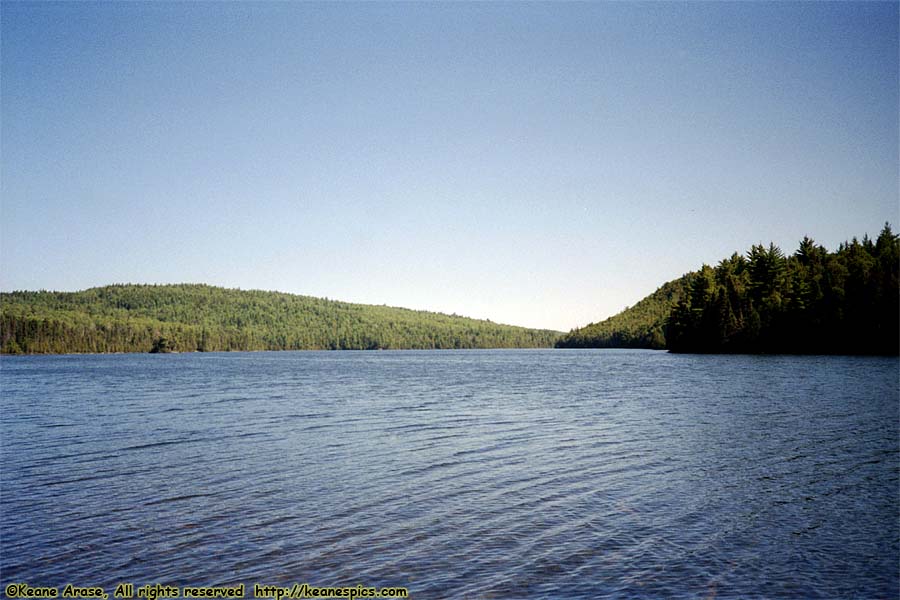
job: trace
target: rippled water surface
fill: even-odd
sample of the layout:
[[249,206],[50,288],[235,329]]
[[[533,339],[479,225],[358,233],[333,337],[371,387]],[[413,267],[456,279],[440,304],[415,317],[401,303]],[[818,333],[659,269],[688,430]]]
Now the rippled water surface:
[[178,585],[283,584],[406,586],[415,598],[765,597],[898,598],[899,556],[898,359],[864,357],[688,356],[646,351],[521,350],[517,351],[332,352],[26,357],[4,357],[1,363],[2,427],[0,574],[3,583],[113,585],[121,581]]

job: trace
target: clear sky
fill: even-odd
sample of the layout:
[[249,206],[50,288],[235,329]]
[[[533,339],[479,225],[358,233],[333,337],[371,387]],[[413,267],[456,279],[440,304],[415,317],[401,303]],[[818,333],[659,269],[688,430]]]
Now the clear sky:
[[898,3],[160,3],[1,3],[0,289],[73,290],[119,282],[150,283],[200,282],[441,311],[523,325],[567,330],[612,315],[669,280],[757,243],[774,242],[791,253],[805,234],[831,249],[853,236],[876,235],[886,220],[900,230],[898,187]]

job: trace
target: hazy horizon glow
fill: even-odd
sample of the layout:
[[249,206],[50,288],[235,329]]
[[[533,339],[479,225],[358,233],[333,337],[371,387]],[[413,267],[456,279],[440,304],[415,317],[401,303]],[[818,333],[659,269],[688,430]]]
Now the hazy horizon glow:
[[762,242],[793,252],[805,234],[832,250],[853,236],[876,236],[886,220],[900,229],[898,3],[361,3],[146,3],[3,3],[0,8],[0,289],[74,290],[114,283],[203,283],[233,288],[275,290],[363,303],[431,310],[519,325],[565,330],[603,319],[638,301],[666,281]]

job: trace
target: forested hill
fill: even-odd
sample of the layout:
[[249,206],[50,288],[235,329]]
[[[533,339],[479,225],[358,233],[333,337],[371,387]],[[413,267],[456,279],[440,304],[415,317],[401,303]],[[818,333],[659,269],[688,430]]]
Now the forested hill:
[[393,349],[551,347],[560,332],[529,329],[451,315],[380,306],[354,304],[276,292],[246,291],[188,284],[184,285],[115,285],[76,292],[13,292],[0,294],[0,350],[4,353],[65,353],[178,351],[277,350],[317,349]]
[[631,308],[603,322],[570,332],[557,342],[558,347],[629,347],[666,348],[675,352],[809,353],[900,354],[900,240],[887,223],[875,241],[867,236],[844,243],[833,253],[805,237],[794,254],[787,257],[777,246],[754,245],[744,257],[736,253],[713,267],[707,266],[667,284]]
[[876,240],[866,237],[842,244],[835,252],[829,252],[809,238],[804,238],[794,255],[786,256],[774,245],[752,247],[745,257],[736,254],[714,267],[704,266],[693,277],[689,293],[672,309],[666,331],[668,349],[677,352],[762,352],[876,354],[897,354],[900,349],[900,241],[887,223]]
[[666,348],[666,342],[664,328],[672,308],[684,295],[689,286],[692,273],[675,280],[668,282],[633,306],[603,321],[590,324],[582,328],[571,331],[556,342],[557,348],[641,348],[662,349]]

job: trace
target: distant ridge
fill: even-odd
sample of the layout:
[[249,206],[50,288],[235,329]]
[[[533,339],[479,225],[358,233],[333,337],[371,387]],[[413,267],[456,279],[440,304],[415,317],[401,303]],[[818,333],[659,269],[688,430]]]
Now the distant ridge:
[[0,352],[8,354],[271,350],[338,349],[422,349],[551,347],[561,332],[525,328],[433,312],[349,303],[277,292],[236,290],[198,284],[150,285],[119,284],[76,292],[22,291],[0,293]]

